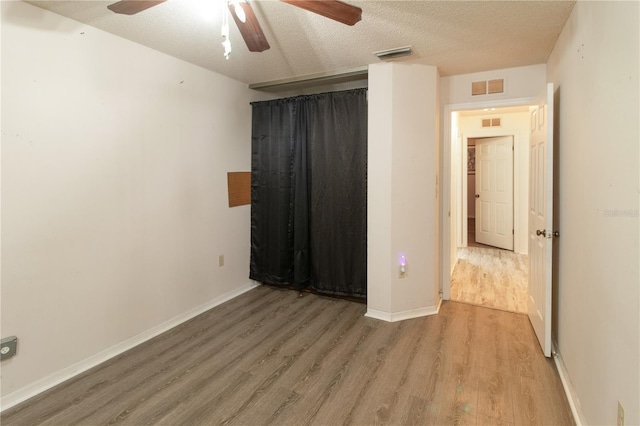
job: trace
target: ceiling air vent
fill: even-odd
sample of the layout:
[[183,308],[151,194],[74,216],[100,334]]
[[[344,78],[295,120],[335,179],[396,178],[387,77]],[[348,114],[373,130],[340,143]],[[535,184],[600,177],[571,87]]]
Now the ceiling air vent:
[[373,54],[381,60],[389,60],[394,59],[405,56],[409,56],[413,54],[411,46],[402,47],[374,52]]

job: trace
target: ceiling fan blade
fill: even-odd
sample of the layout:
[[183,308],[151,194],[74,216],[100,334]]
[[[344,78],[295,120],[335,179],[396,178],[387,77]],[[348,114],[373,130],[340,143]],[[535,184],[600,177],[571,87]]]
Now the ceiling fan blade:
[[362,9],[336,0],[280,0],[286,3],[299,7],[306,10],[323,16],[350,26],[354,25],[361,20]]
[[[241,2],[229,2],[229,10],[250,52],[261,52],[270,48],[270,46],[268,42],[253,10],[249,4],[243,1]],[[240,18],[236,12],[236,7],[240,7],[244,12],[244,21]]]
[[106,7],[116,13],[129,15],[133,15],[138,13],[149,8],[164,2],[167,0],[122,0],[115,3],[109,5]]

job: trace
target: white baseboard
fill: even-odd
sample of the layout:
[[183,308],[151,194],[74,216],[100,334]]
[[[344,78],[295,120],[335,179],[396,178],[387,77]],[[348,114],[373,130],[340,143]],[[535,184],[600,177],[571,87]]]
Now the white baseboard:
[[581,426],[587,424],[584,418],[584,415],[581,408],[580,402],[574,389],[569,377],[561,355],[557,350],[555,345],[553,345],[552,350],[553,358],[557,368],[563,387],[569,403],[576,426]]
[[210,309],[236,297],[258,286],[254,281],[238,289],[226,293],[204,304],[190,310],[154,327],[81,361],[37,381],[23,388],[17,390],[5,396],[0,399],[0,412],[10,408],[55,386],[100,364],[138,345],[155,337],[164,332],[181,324]]
[[438,314],[442,300],[440,298],[437,305],[428,307],[391,313],[370,308],[368,308],[364,316],[389,322],[393,322],[416,318]]

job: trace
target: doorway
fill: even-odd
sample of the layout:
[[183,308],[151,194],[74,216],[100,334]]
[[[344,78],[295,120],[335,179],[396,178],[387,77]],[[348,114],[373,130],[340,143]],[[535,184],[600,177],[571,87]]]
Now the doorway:
[[514,234],[513,217],[514,213],[513,198],[513,172],[514,168],[513,153],[513,135],[507,135],[499,137],[467,138],[467,145],[467,217],[468,231],[467,246],[488,247],[500,248],[513,251],[514,246]]
[[449,283],[449,299],[503,310],[526,313],[527,306],[528,267],[527,246],[528,166],[529,106],[517,106],[515,107],[452,111],[451,122],[451,194],[450,201],[451,223],[451,273]]

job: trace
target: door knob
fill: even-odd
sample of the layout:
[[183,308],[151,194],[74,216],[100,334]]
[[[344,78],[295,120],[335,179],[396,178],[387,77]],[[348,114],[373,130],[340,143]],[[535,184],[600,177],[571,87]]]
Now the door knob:
[[546,230],[536,230],[536,234],[537,236],[541,236],[546,237]]
[[475,194],[475,198],[480,198],[480,195],[479,194]]

